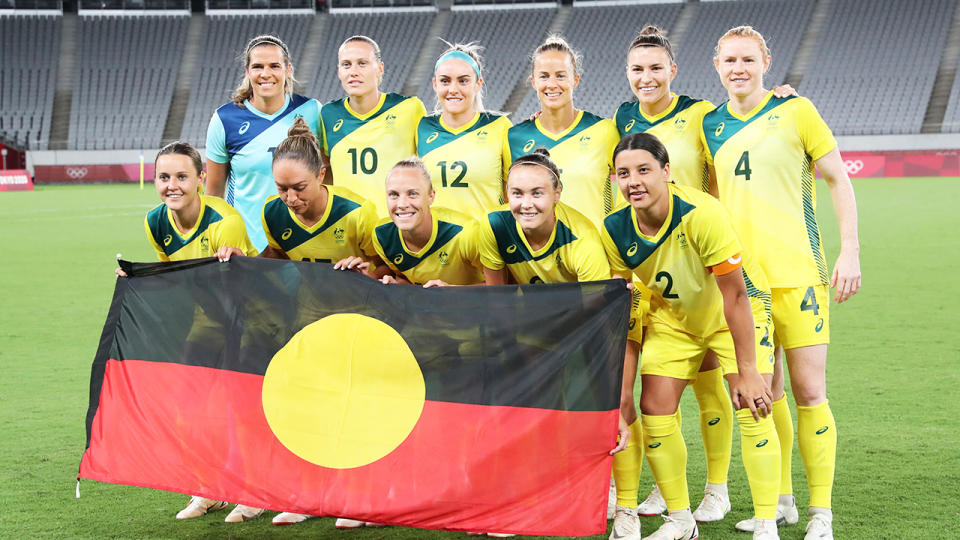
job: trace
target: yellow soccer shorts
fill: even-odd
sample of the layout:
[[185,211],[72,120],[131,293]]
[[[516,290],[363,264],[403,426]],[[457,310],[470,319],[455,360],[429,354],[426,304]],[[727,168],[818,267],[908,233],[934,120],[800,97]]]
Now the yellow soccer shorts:
[[778,344],[787,349],[829,343],[829,288],[825,285],[814,285],[814,286],[790,288],[772,288],[772,316]]
[[[695,379],[707,349],[716,353],[724,375],[738,373],[734,344],[729,329],[724,329],[706,337],[694,336],[651,321],[650,325],[646,327],[641,357],[641,375],[657,375],[680,379],[691,380]],[[769,323],[756,323],[755,342],[757,358],[756,365],[760,374],[773,374],[773,330]]]

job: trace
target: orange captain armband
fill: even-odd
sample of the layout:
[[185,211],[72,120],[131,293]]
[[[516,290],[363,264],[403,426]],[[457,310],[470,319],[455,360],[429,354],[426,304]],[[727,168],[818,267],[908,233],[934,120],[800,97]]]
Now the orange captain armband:
[[742,256],[738,253],[732,257],[718,264],[709,267],[711,272],[718,276],[728,274],[742,267]]

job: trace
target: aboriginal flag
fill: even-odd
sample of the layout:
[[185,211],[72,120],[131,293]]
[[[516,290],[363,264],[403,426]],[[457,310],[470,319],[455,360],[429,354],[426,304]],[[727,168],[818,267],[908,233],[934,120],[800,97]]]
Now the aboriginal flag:
[[78,476],[101,481],[163,489],[270,509],[434,529],[576,536],[603,533],[611,459],[607,452],[615,445],[625,341],[630,296],[622,280],[548,285],[425,289],[413,286],[389,285],[324,264],[237,257],[224,264],[207,258],[176,263],[122,264],[130,278],[119,278],[92,370],[86,446]]

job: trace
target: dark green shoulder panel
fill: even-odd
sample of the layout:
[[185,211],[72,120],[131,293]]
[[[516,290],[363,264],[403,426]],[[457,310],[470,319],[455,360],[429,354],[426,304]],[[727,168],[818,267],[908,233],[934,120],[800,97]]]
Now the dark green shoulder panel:
[[421,261],[446,245],[462,231],[462,226],[442,221],[438,221],[437,234],[431,246],[421,257],[415,257],[405,250],[395,225],[391,222],[378,226],[375,231],[384,253],[401,272],[407,271],[417,266]]
[[622,259],[629,268],[636,268],[652,255],[654,251],[668,239],[672,233],[680,224],[684,216],[696,208],[692,205],[673,194],[673,210],[671,220],[666,231],[657,242],[650,242],[637,234],[632,223],[632,213],[630,207],[626,207],[608,216],[604,221],[604,226],[613,240]]
[[784,98],[772,97],[762,109],[745,121],[740,120],[729,113],[727,107],[728,102],[725,102],[704,116],[703,123],[703,128],[709,152],[715,157],[717,152],[724,143],[753,121],[766,117],[769,111],[798,96],[792,96]]

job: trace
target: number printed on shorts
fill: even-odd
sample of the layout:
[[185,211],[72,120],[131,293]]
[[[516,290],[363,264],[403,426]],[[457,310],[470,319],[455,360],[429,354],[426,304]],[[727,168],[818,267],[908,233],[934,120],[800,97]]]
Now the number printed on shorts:
[[808,287],[808,288],[800,305],[800,311],[813,311],[813,315],[819,315],[819,305],[816,298],[814,287]]
[[377,170],[378,164],[378,157],[375,149],[367,147],[360,150],[353,148],[347,149],[351,157],[352,174],[358,174],[358,170],[365,174],[372,174]]
[[663,290],[662,297],[668,299],[676,299],[680,297],[672,291],[673,283],[673,279],[671,275],[666,271],[661,271],[655,276],[655,281],[659,283],[661,279],[665,279],[666,283]]
[[[441,168],[441,179],[442,187],[466,188],[470,187],[467,182],[462,181],[467,173],[467,164],[462,161],[456,161],[449,164],[445,161],[440,161],[436,164]],[[452,182],[448,184],[448,169],[452,172],[459,170],[456,177]]]

